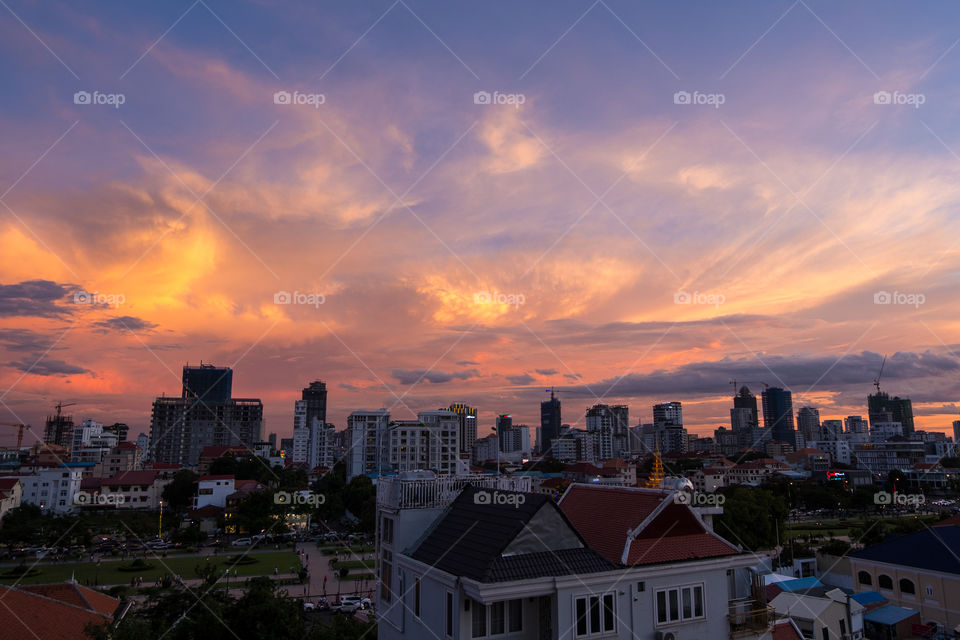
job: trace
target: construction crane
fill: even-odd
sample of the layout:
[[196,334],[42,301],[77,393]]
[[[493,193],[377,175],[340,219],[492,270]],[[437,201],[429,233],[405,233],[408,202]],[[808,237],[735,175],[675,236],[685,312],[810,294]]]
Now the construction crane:
[[56,412],[57,410],[56,416],[58,423],[61,417],[62,408],[76,405],[78,403],[74,402],[68,403],[64,403],[61,401],[55,405]]
[[545,393],[550,393],[551,395],[551,399],[553,399],[555,394],[561,393],[561,390],[552,387],[545,390]]
[[880,380],[882,376],[883,370],[885,365],[886,355],[884,355],[882,361],[880,369],[878,376],[874,379],[873,384],[875,386],[877,394],[881,393],[880,392]]
[[18,450],[22,445],[24,429],[31,430],[31,426],[20,423],[14,423],[0,422],[0,426],[14,427],[18,428],[17,445]]
[[[738,381],[742,384],[759,384],[763,385],[763,388],[766,389],[770,386],[768,383],[761,381],[751,381]],[[735,378],[729,382],[733,386],[735,395],[739,391],[738,386],[738,382]]]

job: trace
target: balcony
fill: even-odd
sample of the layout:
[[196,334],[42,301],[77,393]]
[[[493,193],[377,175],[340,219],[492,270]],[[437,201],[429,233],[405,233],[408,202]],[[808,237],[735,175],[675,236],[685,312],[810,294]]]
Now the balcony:
[[450,504],[467,485],[493,490],[531,492],[531,478],[496,475],[473,475],[455,476],[440,475],[434,478],[420,479],[403,479],[399,477],[380,477],[377,482],[377,508],[403,509],[416,508],[442,508]]
[[743,639],[753,637],[759,637],[769,633],[772,629],[776,617],[774,607],[767,605],[762,605],[752,598],[730,600],[728,619],[731,639]]

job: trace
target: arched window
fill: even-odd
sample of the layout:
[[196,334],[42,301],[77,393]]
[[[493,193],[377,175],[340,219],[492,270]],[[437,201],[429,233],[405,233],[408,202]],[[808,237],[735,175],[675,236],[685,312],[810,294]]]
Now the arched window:
[[872,585],[872,577],[868,572],[864,571],[860,571],[858,574],[858,580],[859,584],[866,585]]
[[901,593],[906,594],[914,595],[916,592],[914,583],[910,580],[905,578],[899,580],[899,586]]
[[878,575],[878,585],[880,589],[884,589],[893,590],[893,581],[891,577],[884,574]]

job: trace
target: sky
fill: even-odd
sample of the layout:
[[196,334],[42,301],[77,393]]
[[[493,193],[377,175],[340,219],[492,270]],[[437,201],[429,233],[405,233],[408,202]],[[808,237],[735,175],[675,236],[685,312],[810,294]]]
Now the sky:
[[956,3],[770,1],[657,3],[619,0],[527,2],[396,1],[85,3],[2,0],[0,15],[0,421],[39,424],[57,401],[72,402],[73,418],[128,422],[133,434],[149,429],[151,402],[159,394],[178,395],[183,364],[233,366],[234,396],[263,399],[266,432],[290,435],[298,391],[316,378],[328,383],[328,419],[342,429],[351,410],[386,407],[401,420],[460,400],[479,407],[481,435],[501,412],[535,426],[546,388],[560,388],[564,422],[583,427],[585,409],[598,402],[630,404],[631,423],[650,422],[653,402],[682,400],[686,426],[699,434],[729,423],[733,379],[759,393],[764,384],[792,389],[795,407],[816,406],[824,419],[862,414],[885,355],[881,389],[913,399],[918,428],[947,431],[960,414],[957,300],[960,234],[960,38]]

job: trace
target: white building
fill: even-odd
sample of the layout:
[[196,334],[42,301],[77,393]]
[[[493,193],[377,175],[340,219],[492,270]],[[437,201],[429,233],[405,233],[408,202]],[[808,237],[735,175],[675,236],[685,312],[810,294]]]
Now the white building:
[[87,467],[60,466],[34,470],[32,474],[6,477],[17,477],[20,481],[22,488],[21,502],[38,506],[46,512],[60,514],[71,512],[74,508],[74,496],[80,491],[83,469]]
[[72,436],[72,451],[75,452],[85,447],[91,447],[91,438],[103,434],[103,424],[90,419],[86,419],[75,427]]
[[322,423],[317,417],[313,417],[312,424],[306,424],[307,410],[307,401],[297,400],[295,404],[292,461],[296,463],[307,463],[310,469],[320,466],[332,468],[337,459],[336,451],[335,426],[329,423]]
[[381,470],[381,462],[383,446],[386,432],[390,422],[390,414],[385,408],[373,411],[363,410],[355,411],[348,416],[347,437],[347,450],[345,456],[347,479],[348,483],[353,477],[366,474],[378,474]]
[[496,434],[482,438],[476,440],[473,447],[473,460],[479,463],[498,459],[502,458],[499,449],[499,437]]
[[443,638],[576,639],[735,638],[748,639],[769,638],[774,620],[773,609],[747,598],[756,559],[713,533],[709,520],[668,491],[572,485],[557,505],[545,495],[529,493],[528,478],[476,476],[469,478],[410,479],[385,477],[378,485],[378,533],[381,575],[377,605],[378,637],[384,640]]
[[851,446],[849,442],[845,440],[820,440],[807,443],[808,447],[818,449],[829,455],[833,461],[847,465],[851,465]]
[[870,432],[870,442],[886,442],[890,440],[894,437],[898,437],[903,436],[903,430],[901,422],[876,422],[871,425]]
[[197,494],[194,500],[194,509],[198,509],[210,505],[222,508],[226,508],[226,503],[227,497],[235,492],[235,477],[232,475],[217,475],[215,476],[201,476],[197,482]]
[[460,419],[454,412],[446,410],[420,411],[417,420],[394,421],[388,427],[385,436],[384,461],[383,469],[395,472],[422,470],[432,470],[441,474],[456,474],[459,457],[459,443]]
[[515,425],[506,430],[502,436],[503,453],[520,453],[522,457],[530,458],[531,452],[530,426],[526,425]]

